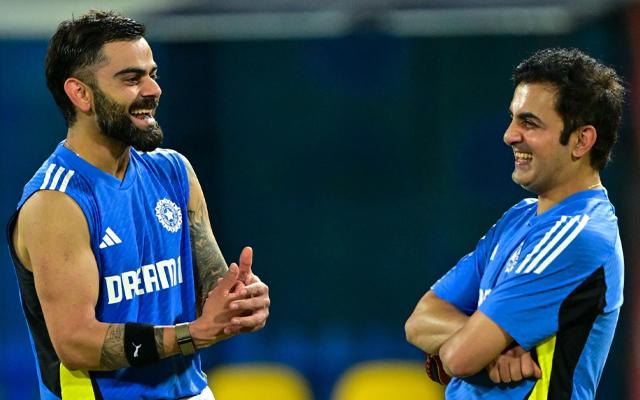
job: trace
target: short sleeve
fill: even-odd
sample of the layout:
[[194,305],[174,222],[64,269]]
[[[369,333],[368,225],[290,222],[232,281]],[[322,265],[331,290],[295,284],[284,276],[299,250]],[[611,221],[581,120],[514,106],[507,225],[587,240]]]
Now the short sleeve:
[[[518,263],[508,272],[508,276],[498,282],[479,309],[513,337],[523,348],[528,349],[558,332],[561,309],[568,314],[567,307],[573,307],[570,311],[574,320],[578,320],[585,311],[578,309],[585,304],[594,304],[594,307],[604,307],[605,288],[602,268],[613,250],[608,240],[596,230],[589,229],[589,216],[583,215],[570,217],[564,216],[543,226],[525,239]],[[580,291],[580,300],[573,303],[569,301],[578,288],[587,283],[592,284],[588,289]]]
[[44,163],[31,180],[25,185],[22,197],[17,207],[18,211],[30,197],[39,190],[50,190],[64,193],[72,199],[81,209],[85,217],[90,235],[92,247],[97,248],[100,241],[99,236],[99,215],[92,188],[91,186],[82,175],[58,158],[54,158]]
[[479,288],[483,270],[490,255],[490,250],[496,227],[495,224],[485,236],[480,239],[474,251],[466,255],[458,261],[458,263],[433,285],[431,289],[438,297],[450,303],[467,315],[471,315],[477,308]]

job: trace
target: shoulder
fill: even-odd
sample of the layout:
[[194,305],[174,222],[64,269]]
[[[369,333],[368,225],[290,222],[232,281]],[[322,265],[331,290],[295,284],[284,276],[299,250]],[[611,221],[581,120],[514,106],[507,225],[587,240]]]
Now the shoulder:
[[531,198],[526,198],[514,205],[505,212],[495,224],[498,230],[502,227],[522,224],[526,219],[531,218],[535,213],[537,205],[537,199]]
[[522,252],[527,255],[522,258],[516,272],[541,274],[544,270],[552,274],[557,270],[567,268],[570,270],[579,269],[582,273],[605,264],[609,258],[615,246],[615,237],[601,231],[593,224],[598,220],[587,214],[572,214],[568,215],[556,215],[537,222],[530,230]]
[[165,171],[172,171],[183,175],[189,173],[189,164],[185,156],[173,149],[159,148],[151,152],[139,152],[132,149],[132,158],[137,160],[147,167],[153,170]]
[[590,242],[598,238],[599,233],[593,229],[592,219],[588,214],[578,213],[574,214],[553,215],[539,220],[531,226],[528,237],[534,241],[539,240],[539,243],[547,243],[550,245],[564,244],[564,248],[570,243],[573,248],[588,246]]
[[525,198],[514,205],[505,212],[505,216],[508,215],[514,215],[529,212],[536,209],[538,201],[536,198]]
[[140,164],[146,169],[161,175],[169,175],[173,178],[177,176],[182,177],[186,176],[188,169],[185,157],[174,149],[159,148],[151,152],[140,152],[132,149],[132,159],[136,162]]
[[586,203],[581,212],[589,218],[588,223],[585,228],[585,231],[595,239],[604,240],[613,244],[616,240],[619,233],[618,222],[614,207],[608,199],[590,199]]
[[542,227],[548,229],[555,228],[557,235],[572,239],[571,244],[577,250],[588,250],[592,254],[596,251],[605,251],[613,249],[619,235],[618,222],[613,206],[606,198],[596,197],[590,197],[580,199],[569,204],[554,215],[550,216]]
[[159,163],[163,164],[166,163],[175,164],[173,163],[183,164],[184,156],[177,151],[172,149],[164,148],[157,148],[156,150],[149,152],[140,152],[132,149],[132,152],[142,159],[148,162]]
[[74,199],[66,193],[60,191],[50,190],[41,190],[36,192],[26,200],[20,211],[20,215],[33,215],[39,220],[63,220],[66,216],[82,215],[82,210]]
[[78,243],[79,239],[83,241],[89,237],[89,232],[87,220],[82,209],[76,201],[67,194],[59,191],[49,190],[42,190],[35,193],[25,202],[18,215],[18,223],[20,240],[28,247],[54,242],[63,247],[67,244]]
[[38,191],[52,191],[64,193],[75,199],[79,197],[90,197],[92,191],[89,181],[65,159],[54,154],[50,158],[46,160],[27,183],[24,188],[22,196],[18,205],[18,209]]
[[38,169],[31,179],[26,184],[16,210],[19,222],[30,220],[37,226],[46,223],[50,226],[55,223],[59,225],[56,229],[62,229],[67,225],[88,226],[91,233],[98,224],[99,217],[97,201],[95,193],[96,180],[91,176],[91,172],[75,159],[73,154],[60,145]]

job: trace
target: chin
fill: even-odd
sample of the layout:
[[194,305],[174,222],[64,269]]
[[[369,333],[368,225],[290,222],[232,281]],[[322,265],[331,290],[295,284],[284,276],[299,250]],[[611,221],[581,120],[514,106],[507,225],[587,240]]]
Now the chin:
[[513,182],[515,183],[524,189],[528,191],[536,194],[538,193],[534,186],[531,182],[528,182],[522,179],[517,178],[514,173],[512,177]]

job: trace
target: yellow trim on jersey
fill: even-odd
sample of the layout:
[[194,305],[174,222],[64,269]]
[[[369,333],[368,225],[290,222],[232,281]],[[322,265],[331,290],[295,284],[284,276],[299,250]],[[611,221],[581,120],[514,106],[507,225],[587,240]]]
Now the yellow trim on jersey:
[[533,400],[547,400],[549,391],[551,372],[556,341],[556,337],[555,335],[537,345],[536,348],[538,363],[542,373],[542,377],[538,379],[528,399]]
[[68,369],[60,362],[60,380],[62,399],[65,400],[78,400],[95,399],[95,396],[91,380],[87,371],[77,370],[73,371]]

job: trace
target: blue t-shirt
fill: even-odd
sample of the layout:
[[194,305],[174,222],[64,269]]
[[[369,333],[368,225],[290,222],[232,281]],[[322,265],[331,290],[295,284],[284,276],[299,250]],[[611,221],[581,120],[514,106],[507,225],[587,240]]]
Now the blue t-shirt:
[[469,315],[479,310],[500,326],[522,347],[533,352],[542,370],[542,379],[529,379],[510,384],[493,384],[484,370],[472,377],[452,380],[446,390],[446,399],[593,399],[613,337],[623,297],[623,256],[615,211],[604,189],[577,192],[541,215],[536,215],[537,199],[526,199],[509,209],[479,242],[475,250],[464,257],[431,288],[436,295]]
[[[109,323],[137,322],[158,325],[171,325],[196,319],[194,279],[187,215],[189,188],[187,172],[181,157],[174,151],[161,149],[148,153],[130,152],[130,161],[122,181],[96,168],[60,144],[25,187],[17,211],[34,192],[41,190],[54,190],[66,193],[80,206],[86,219],[100,280],[98,301],[95,310],[97,320]],[[69,371],[59,361],[50,342],[33,283],[33,277],[13,256],[21,291],[21,298],[29,326],[32,342],[37,360],[42,399],[77,398],[130,399],[175,399],[200,394],[207,384],[206,376],[201,369],[199,356],[173,356],[147,366],[126,368],[110,371]],[[73,282],[69,282],[69,290],[73,290]]]

